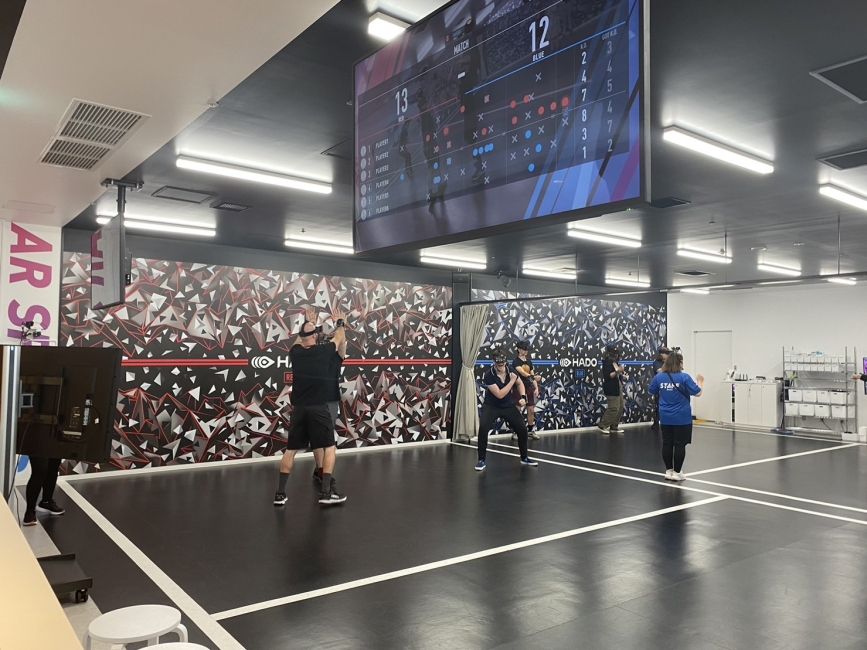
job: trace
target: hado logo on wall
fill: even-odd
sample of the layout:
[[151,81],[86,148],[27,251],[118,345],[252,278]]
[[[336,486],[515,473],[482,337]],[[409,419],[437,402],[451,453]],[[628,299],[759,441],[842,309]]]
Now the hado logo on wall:
[[561,358],[559,361],[559,365],[564,368],[578,368],[599,367],[599,360],[595,358],[584,357],[575,359],[567,358]]

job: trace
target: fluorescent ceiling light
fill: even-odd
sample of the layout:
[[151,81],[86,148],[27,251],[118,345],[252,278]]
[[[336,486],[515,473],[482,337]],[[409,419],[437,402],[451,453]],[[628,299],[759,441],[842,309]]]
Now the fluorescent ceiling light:
[[390,41],[400,35],[409,27],[408,23],[378,11],[370,16],[368,26],[368,33],[376,38],[385,41]]
[[664,140],[691,150],[727,163],[761,174],[768,174],[773,173],[774,167],[770,162],[733,149],[708,139],[688,132],[678,127],[673,126],[664,129],[663,134]]
[[706,289],[710,290],[714,290],[734,287],[737,285],[729,284],[725,284],[723,285],[717,285],[705,287]]
[[655,291],[633,291],[629,292],[617,292],[604,294],[607,296],[621,296],[638,295],[642,295],[650,293],[655,293]]
[[766,281],[757,283],[760,285],[773,285],[786,284],[799,283],[801,280],[783,280],[779,281]]
[[342,244],[313,237],[295,235],[291,235],[284,241],[284,245],[291,248],[313,250],[338,254],[351,255],[355,253],[353,245],[347,244]]
[[523,267],[522,272],[525,276],[547,278],[555,279],[574,280],[577,278],[577,271],[559,271],[527,267]]
[[605,281],[606,285],[613,286],[621,286],[643,288],[650,288],[650,282],[619,278],[606,276]]
[[851,286],[855,286],[857,284],[857,280],[853,278],[835,276],[827,278],[827,282],[833,283]]
[[706,288],[685,288],[678,290],[682,293],[687,293],[701,295],[709,295],[710,290]]
[[480,270],[484,270],[488,267],[484,261],[459,259],[427,254],[420,255],[420,262],[432,265]]
[[820,186],[819,190],[820,194],[857,208],[863,210],[867,210],[867,197],[861,196],[852,192],[844,190],[832,185],[827,184]]
[[643,245],[641,239],[630,236],[616,235],[577,227],[570,224],[567,231],[568,236],[575,238],[621,246],[632,248],[639,248]]
[[[214,237],[216,234],[216,230],[212,228],[193,227],[177,225],[164,222],[146,221],[140,221],[133,219],[129,219],[124,217],[124,226],[129,229],[153,232],[179,234],[207,237]],[[106,224],[112,219],[109,217],[98,217],[96,222],[102,225]]]
[[238,179],[324,194],[330,194],[332,190],[331,183],[295,177],[267,171],[259,170],[228,164],[191,158],[184,156],[179,156],[176,160],[176,166],[179,168],[198,171]]
[[759,263],[757,269],[762,271],[784,275],[793,276],[793,277],[801,275],[801,270],[793,268],[776,265],[775,264]]
[[686,257],[722,264],[732,264],[732,258],[726,254],[722,254],[683,247],[679,247],[677,251],[677,256]]
[[[158,216],[126,212],[125,211],[124,216],[125,221],[131,220],[136,221],[185,226],[194,228],[215,229],[217,225],[211,220],[199,220],[174,216]],[[117,215],[113,212],[102,211],[98,210],[97,213],[99,223],[106,223],[112,218]]]

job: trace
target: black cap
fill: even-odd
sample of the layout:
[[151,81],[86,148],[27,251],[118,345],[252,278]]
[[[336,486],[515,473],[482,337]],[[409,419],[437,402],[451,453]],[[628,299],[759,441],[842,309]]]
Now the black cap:
[[516,348],[520,350],[525,350],[529,351],[530,347],[529,341],[523,340],[524,341],[520,341],[516,344]]
[[506,361],[507,357],[505,353],[501,351],[495,351],[492,356],[495,362]]
[[672,352],[671,351],[668,347],[663,345],[659,347],[658,352],[660,354],[669,354]]

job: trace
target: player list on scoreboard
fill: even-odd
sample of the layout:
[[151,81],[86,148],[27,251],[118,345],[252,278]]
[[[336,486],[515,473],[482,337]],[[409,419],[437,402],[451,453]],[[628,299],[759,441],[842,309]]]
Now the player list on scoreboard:
[[512,14],[478,25],[463,25],[446,33],[438,52],[389,80],[369,89],[357,98],[356,219],[367,220],[453,196],[483,190],[605,159],[628,150],[636,134],[631,132],[628,118],[635,65],[630,68],[629,25],[619,12],[582,13],[570,8],[572,3],[560,3],[523,17]]

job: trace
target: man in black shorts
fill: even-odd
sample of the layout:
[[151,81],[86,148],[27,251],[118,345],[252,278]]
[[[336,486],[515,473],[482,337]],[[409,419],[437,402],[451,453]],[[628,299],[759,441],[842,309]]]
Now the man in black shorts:
[[[330,394],[327,406],[332,419],[332,423],[336,431],[336,422],[339,415],[339,410],[341,399],[340,381],[341,375],[341,371],[346,354],[346,340],[344,336],[342,343],[337,346],[336,350],[331,359],[329,374],[332,379]],[[322,472],[324,449],[314,449],[313,452],[316,467],[313,474],[313,481],[315,485],[321,487],[323,470]],[[323,336],[322,343],[327,343],[328,339]]]
[[331,370],[333,357],[346,339],[342,319],[337,318],[335,334],[329,343],[316,344],[317,327],[309,320],[304,321],[299,335],[300,343],[293,346],[289,353],[293,372],[293,383],[291,399],[293,410],[286,447],[280,465],[278,485],[274,500],[274,506],[284,505],[287,501],[285,487],[293,466],[296,453],[309,445],[314,451],[322,449],[322,466],[321,487],[318,500],[321,505],[333,505],[345,502],[346,497],[338,493],[332,477],[336,458],[334,427],[332,418],[327,405],[332,395],[333,374]]
[[[542,378],[534,372],[533,364],[529,357],[530,346],[528,341],[519,341],[516,345],[516,357],[512,363],[512,370],[518,374],[523,385],[527,411],[528,437],[537,441],[540,437],[536,430],[535,407],[539,391],[538,382]],[[522,396],[517,388],[513,388],[512,395],[516,405]]]

